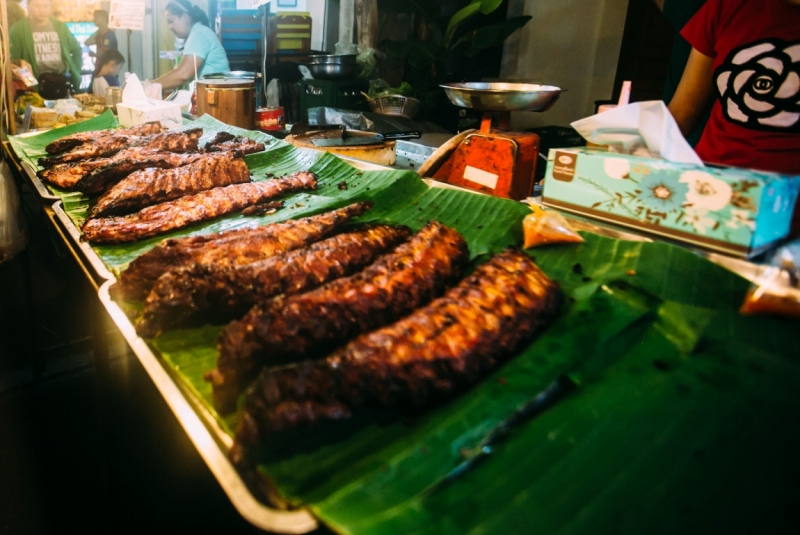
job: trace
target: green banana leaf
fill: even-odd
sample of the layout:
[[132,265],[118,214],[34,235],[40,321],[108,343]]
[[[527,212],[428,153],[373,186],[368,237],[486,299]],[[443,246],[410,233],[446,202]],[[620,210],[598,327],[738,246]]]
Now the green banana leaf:
[[[681,248],[661,243],[627,242],[584,233],[584,244],[551,246],[528,251],[549,276],[560,283],[568,299],[562,314],[541,336],[473,388],[419,415],[362,409],[350,421],[277,435],[258,453],[258,465],[288,504],[308,507],[331,528],[340,533],[592,533],[792,531],[798,496],[800,425],[800,372],[792,322],[768,317],[742,317],[736,312],[749,285],[745,280]],[[312,193],[288,197],[286,208],[262,219],[232,216],[170,234],[176,236],[303,216],[368,198],[376,205],[362,220],[405,224],[416,230],[432,218],[454,227],[466,237],[474,262],[521,240],[521,220],[529,210],[520,203],[448,189],[430,189],[413,173],[396,171],[360,172],[332,155],[277,146],[268,152],[250,156],[247,161],[256,179],[311,168],[320,175],[320,188]],[[167,332],[151,342],[170,367],[210,409],[211,391],[201,375],[215,366],[218,325]],[[96,249],[107,264],[118,269],[160,240]],[[220,421],[231,432],[235,427],[235,416]],[[80,218],[80,202],[75,203],[70,217]],[[208,129],[226,127],[206,122]]]

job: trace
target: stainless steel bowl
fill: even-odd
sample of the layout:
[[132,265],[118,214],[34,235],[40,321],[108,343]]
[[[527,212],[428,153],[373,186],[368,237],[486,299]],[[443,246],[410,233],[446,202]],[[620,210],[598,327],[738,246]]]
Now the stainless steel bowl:
[[344,64],[355,65],[357,56],[355,54],[345,55],[329,55],[310,55],[305,63],[309,65],[320,64]]
[[352,76],[356,66],[355,64],[327,63],[328,64],[319,63],[317,64],[306,64],[313,77],[319,79],[337,79],[346,78]]
[[547,111],[558,99],[562,90],[558,87],[546,85],[518,83],[454,83],[441,85],[451,102],[458,106],[485,111]]

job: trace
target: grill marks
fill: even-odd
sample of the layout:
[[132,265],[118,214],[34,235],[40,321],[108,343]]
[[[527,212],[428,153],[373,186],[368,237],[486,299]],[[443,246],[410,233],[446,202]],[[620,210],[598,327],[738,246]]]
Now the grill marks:
[[154,149],[172,152],[192,152],[198,150],[198,141],[203,132],[201,128],[184,131],[169,131],[146,136],[120,135],[101,136],[79,145],[60,155],[39,159],[39,165],[46,168],[52,167],[58,164],[75,162],[92,158],[99,158],[108,157],[126,148],[137,147],[145,149]]
[[176,199],[186,195],[196,193],[216,187],[245,183],[250,181],[249,170],[243,159],[234,157],[233,153],[221,153],[203,156],[193,163],[177,168],[164,170],[156,168],[143,169],[130,174],[101,196],[89,214],[89,218],[104,217],[129,213],[147,206]]
[[141,125],[118,129],[99,132],[94,131],[77,133],[63,137],[49,144],[45,147],[45,151],[49,154],[57,154],[88,142],[93,142],[105,138],[112,138],[116,136],[147,136],[163,132],[165,130],[159,122],[151,122]]
[[158,235],[196,223],[213,219],[274,198],[282,194],[315,188],[317,183],[316,176],[309,172],[298,172],[293,175],[263,182],[240,184],[216,188],[170,201],[147,207],[136,213],[125,216],[93,219],[87,220],[83,227],[83,238],[92,243],[126,243]]
[[242,320],[231,323],[221,334],[218,343],[219,355],[216,369],[206,375],[214,390],[215,406],[222,412],[228,412],[234,408],[236,397],[262,365],[281,363],[331,348],[353,337],[396,320],[441,294],[447,286],[459,277],[468,259],[467,245],[462,236],[455,231],[437,222],[428,224],[410,240],[355,275],[336,280],[310,292],[288,296],[281,296],[254,307]]
[[153,337],[167,327],[183,324],[188,319],[205,313],[202,317],[228,320],[242,316],[252,305],[278,294],[292,294],[310,290],[334,279],[354,273],[410,236],[409,228],[376,225],[334,236],[308,246],[253,263],[244,265],[196,264],[166,272],[160,277],[145,301],[143,314],[136,327],[141,336]]
[[361,202],[340,209],[310,217],[251,228],[238,229],[215,234],[167,240],[134,260],[111,288],[114,299],[141,300],[146,297],[160,276],[169,271],[196,264],[204,265],[233,266],[252,263],[305,246],[331,235],[353,219],[365,213],[371,207],[371,203]]
[[242,455],[242,446],[256,446],[270,433],[313,423],[320,420],[348,419],[353,409],[362,406],[382,408],[409,407],[418,409],[447,398],[475,383],[543,329],[557,313],[563,300],[560,288],[541,271],[527,255],[517,250],[508,250],[495,256],[443,296],[395,323],[361,336],[324,359],[264,370],[249,391],[237,431],[234,457]]

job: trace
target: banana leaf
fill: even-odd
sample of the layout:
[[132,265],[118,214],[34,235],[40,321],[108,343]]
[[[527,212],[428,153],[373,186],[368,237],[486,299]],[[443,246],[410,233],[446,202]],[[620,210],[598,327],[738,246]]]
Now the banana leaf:
[[[719,532],[790,531],[794,526],[800,468],[796,453],[800,438],[800,372],[792,322],[766,317],[742,317],[736,311],[749,285],[745,280],[681,248],[661,243],[627,242],[584,233],[584,244],[546,247],[528,251],[549,276],[560,283],[568,299],[562,314],[543,334],[474,388],[420,414],[361,409],[349,422],[276,435],[258,454],[258,468],[272,480],[280,496],[291,505],[308,507],[333,530],[343,533],[495,533],[536,531],[566,533]],[[521,243],[521,221],[528,209],[519,203],[447,189],[430,189],[413,173],[396,171],[360,172],[332,155],[277,146],[247,159],[256,179],[311,168],[320,175],[320,188],[312,193],[288,197],[286,208],[264,218],[229,217],[171,234],[176,236],[303,216],[368,198],[376,205],[362,220],[406,224],[416,230],[433,218],[455,227],[466,237],[474,263],[503,248]],[[210,407],[210,388],[201,376],[215,365],[218,325],[167,332],[150,343],[204,404]],[[147,243],[95,248],[110,267],[120,268],[159,240]],[[235,428],[235,416],[222,421],[229,431]],[[74,204],[74,217],[79,218],[80,203]]]

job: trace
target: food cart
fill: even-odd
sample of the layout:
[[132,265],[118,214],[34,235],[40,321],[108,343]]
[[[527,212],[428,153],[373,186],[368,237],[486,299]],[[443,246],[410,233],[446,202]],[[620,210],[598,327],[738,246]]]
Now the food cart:
[[525,204],[423,181],[414,172],[393,170],[294,147],[265,135],[228,126],[206,116],[183,127],[203,129],[202,143],[222,130],[266,143],[266,151],[248,155],[245,161],[255,182],[311,169],[320,178],[317,190],[283,196],[284,207],[273,214],[247,216],[237,213],[147,240],[122,245],[89,245],[79,231],[90,201],[81,194],[46,186],[35,174],[44,145],[67,134],[115,127],[116,119],[110,114],[36,136],[12,138],[10,144],[25,177],[40,195],[84,271],[98,283],[97,296],[237,510],[256,527],[277,533],[306,533],[322,525],[342,533],[520,531],[535,526],[543,531],[610,532],[616,529],[723,532],[760,525],[767,513],[776,525],[791,525],[798,383],[792,321],[771,317],[743,317],[737,312],[745,293],[765,268],[745,261],[696,251],[588,220],[572,220],[586,242],[533,249],[526,251],[565,294],[563,311],[536,339],[519,347],[512,357],[457,394],[421,409],[363,409],[350,419],[278,434],[261,448],[252,472],[235,466],[230,460],[237,415],[223,416],[215,411],[204,373],[215,367],[218,324],[168,330],[152,340],[137,335],[128,303],[111,300],[108,290],[128,264],[165,238],[212,233],[314,215],[367,199],[375,204],[361,221],[406,225],[416,232],[432,219],[456,229],[467,241],[472,265],[482,264],[490,255],[521,244]]

